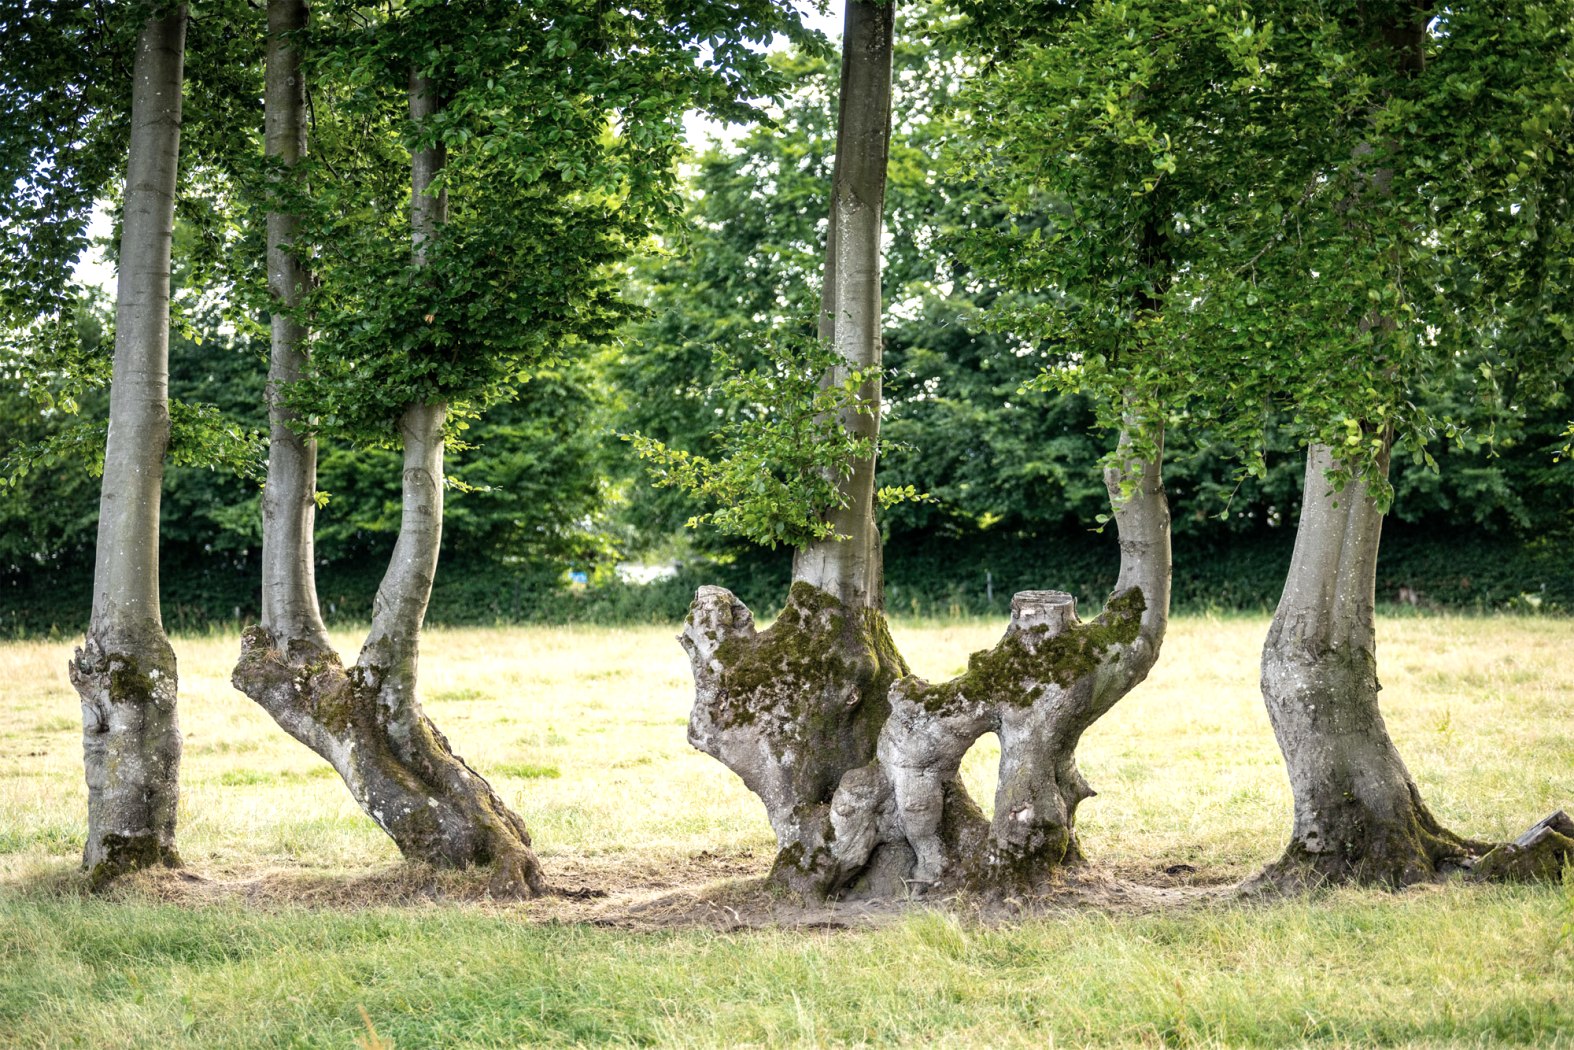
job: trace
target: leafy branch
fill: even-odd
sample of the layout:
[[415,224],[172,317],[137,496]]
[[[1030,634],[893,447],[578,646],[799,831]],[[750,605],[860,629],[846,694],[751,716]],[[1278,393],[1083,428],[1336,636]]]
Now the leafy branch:
[[[626,434],[657,487],[676,487],[714,508],[687,520],[688,527],[711,526],[724,533],[775,548],[778,544],[800,547],[825,539],[842,539],[828,518],[848,503],[841,485],[851,475],[855,463],[876,455],[876,441],[851,434],[844,421],[856,415],[871,415],[879,409],[866,390],[878,370],[847,370],[831,345],[809,338],[769,338],[761,348],[766,365],[741,372],[733,366],[718,390],[724,402],[736,406],[730,417],[713,435],[720,452],[714,459],[674,447],[640,433]],[[930,499],[910,486],[884,488],[877,494],[883,506],[901,501]]]

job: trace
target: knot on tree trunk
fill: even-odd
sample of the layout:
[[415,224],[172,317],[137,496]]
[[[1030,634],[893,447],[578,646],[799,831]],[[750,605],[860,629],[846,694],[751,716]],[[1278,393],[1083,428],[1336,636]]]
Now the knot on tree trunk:
[[254,625],[242,632],[241,655],[232,671],[231,684],[270,714],[290,735],[332,763],[344,776],[355,711],[354,688],[337,653],[306,638],[281,638],[266,626]]

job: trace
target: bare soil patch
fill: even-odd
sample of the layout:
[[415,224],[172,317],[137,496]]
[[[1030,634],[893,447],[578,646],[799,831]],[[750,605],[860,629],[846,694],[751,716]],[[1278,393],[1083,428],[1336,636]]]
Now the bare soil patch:
[[[446,871],[408,862],[352,874],[289,867],[225,867],[146,870],[123,879],[105,892],[108,898],[195,907],[233,905],[264,909],[306,908],[345,911],[379,908],[463,907],[529,922],[581,923],[632,931],[703,929],[724,932],[758,929],[850,929],[882,924],[920,910],[942,911],[987,924],[1082,911],[1130,914],[1174,911],[1231,899],[1237,894],[1234,880],[1163,867],[1123,870],[1087,865],[1067,872],[1047,894],[991,899],[965,894],[886,901],[808,902],[766,884],[771,855],[763,847],[757,850],[703,851],[685,856],[655,855],[560,856],[544,858],[552,893],[529,901],[496,900],[488,894],[485,871]],[[34,882],[31,888],[47,893],[86,893],[80,879],[58,873]]]

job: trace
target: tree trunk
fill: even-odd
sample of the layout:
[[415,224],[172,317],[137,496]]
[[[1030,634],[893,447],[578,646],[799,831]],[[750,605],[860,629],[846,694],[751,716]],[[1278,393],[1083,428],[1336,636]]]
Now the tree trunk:
[[[268,474],[263,496],[262,623],[285,650],[301,645],[310,655],[329,650],[315,586],[314,528],[317,443],[295,430],[296,416],[283,402],[284,389],[301,377],[307,362],[306,329],[296,313],[311,277],[306,262],[293,246],[301,221],[277,199],[267,215],[267,264],[269,292],[281,308],[272,313],[270,367],[266,394],[270,420]],[[307,108],[300,39],[310,17],[305,0],[269,0],[265,87],[265,148],[267,156],[286,169],[295,167],[305,155],[307,143]]]
[[70,665],[70,676],[82,700],[86,778],[89,790],[88,830],[83,863],[95,885],[138,867],[179,863],[174,841],[181,741],[176,715],[177,661],[162,628],[158,576],[159,517],[164,455],[169,441],[168,368],[171,250],[180,135],[186,7],[147,23],[139,37],[133,73],[131,131],[119,263],[115,350],[96,553],[93,608],[86,639]]
[[[830,801],[845,772],[869,763],[888,710],[887,689],[908,670],[889,635],[884,613],[880,540],[874,512],[875,457],[854,462],[849,476],[839,483],[843,505],[830,516],[837,537],[812,544],[796,553],[789,601],[774,626],[757,635],[749,610],[724,588],[701,587],[681,637],[696,675],[696,699],[689,725],[689,742],[735,770],[764,802],[779,845],[773,880],[815,896],[826,892]],[[846,8],[837,141],[820,324],[821,337],[835,346],[841,362],[824,380],[840,384],[851,371],[875,370],[860,390],[860,400],[874,411],[844,410],[842,424],[855,436],[878,439],[881,353],[881,245],[889,134],[895,4],[850,0]]]
[[[1400,886],[1434,878],[1448,866],[1465,866],[1488,847],[1466,841],[1441,826],[1429,811],[1390,738],[1379,710],[1374,613],[1376,568],[1383,515],[1365,480],[1352,480],[1336,492],[1327,476],[1340,466],[1331,447],[1314,443],[1308,448],[1302,507],[1290,569],[1262,654],[1261,685],[1271,723],[1287,766],[1294,799],[1294,827],[1287,851],[1253,880],[1253,885],[1296,888],[1326,883],[1358,882]],[[1398,73],[1410,78],[1424,71],[1427,14],[1421,5],[1385,12],[1373,25],[1374,46],[1386,48]],[[1352,230],[1363,227],[1368,210],[1381,210],[1393,193],[1393,168],[1362,169],[1363,160],[1377,151],[1361,142],[1354,157],[1355,170],[1364,176],[1346,206]],[[1395,318],[1373,314],[1361,320],[1363,331],[1394,332]],[[1390,437],[1386,435],[1376,466],[1380,476],[1387,477]]]
[[[1257,877],[1258,884],[1291,887],[1346,882],[1404,885],[1431,879],[1450,865],[1462,866],[1487,848],[1443,829],[1428,810],[1388,734],[1379,710],[1374,617],[1375,579],[1382,515],[1366,483],[1354,479],[1337,493],[1325,476],[1338,465],[1331,448],[1314,444],[1308,452],[1301,513],[1291,567],[1262,655],[1262,691],[1292,785],[1295,815],[1291,841],[1283,856]],[[1379,466],[1386,473],[1387,452]]]
[[[443,503],[443,428],[446,405],[408,404],[398,422],[404,457],[401,528],[389,566],[375,598],[371,631],[354,666],[347,672],[322,633],[313,592],[309,610],[297,599],[312,588],[310,579],[284,579],[274,618],[246,632],[233,682],[290,733],[334,765],[360,806],[391,836],[406,857],[445,867],[493,866],[492,894],[511,897],[538,894],[546,887],[525,826],[482,777],[459,758],[422,710],[417,693],[419,638],[440,552]],[[412,156],[413,255],[417,266],[425,265],[426,245],[446,218],[446,199],[428,189],[444,163],[439,147]],[[297,529],[301,507],[292,499],[265,505],[265,531],[276,530],[280,545],[278,568],[281,579],[310,564],[310,529]],[[411,76],[410,115],[417,123],[437,112],[435,93],[422,76]],[[314,455],[290,458],[295,473],[280,490],[309,495],[314,485]],[[299,349],[284,357],[299,369]],[[275,415],[275,439],[285,422]]]
[[[1157,659],[1167,624],[1170,584],[1170,522],[1158,454],[1149,461],[1130,458],[1105,473],[1121,545],[1121,571],[1104,613],[1088,624],[1079,623],[1072,595],[1055,591],[1026,591],[1014,596],[1007,635],[993,649],[973,654],[965,676],[936,686],[915,677],[902,678],[891,690],[891,713],[880,734],[876,762],[845,775],[833,803],[831,852],[839,882],[854,892],[883,896],[964,889],[993,894],[1031,891],[1044,886],[1061,866],[1082,860],[1074,829],[1075,807],[1094,793],[1076,768],[1075,749],[1082,733],[1145,677]],[[998,735],[1001,751],[993,821],[986,820],[957,777],[968,748],[989,731]]]

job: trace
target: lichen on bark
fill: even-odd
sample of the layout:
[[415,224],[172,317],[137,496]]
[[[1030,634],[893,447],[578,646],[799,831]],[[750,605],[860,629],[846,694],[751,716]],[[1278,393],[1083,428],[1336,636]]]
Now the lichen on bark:
[[[1114,596],[1099,619],[1079,623],[1071,594],[1029,590],[1013,597],[1011,625],[995,648],[974,654],[963,677],[935,686],[915,677],[902,678],[891,690],[891,712],[879,739],[876,762],[846,777],[832,807],[836,838],[831,848],[842,877],[857,891],[881,891],[877,884],[858,885],[862,869],[897,870],[909,892],[926,893],[965,890],[988,894],[1031,892],[1046,887],[1062,867],[1082,860],[1074,832],[1075,808],[1093,793],[1075,766],[1075,748],[1084,729],[1145,675],[1150,660],[1129,658],[1141,638],[1141,616],[1147,605],[1138,587]],[[989,732],[998,735],[1001,749],[993,819],[986,819],[959,779],[961,760],[976,741]],[[880,855],[894,852],[909,863]]]
[[387,704],[381,668],[361,662],[347,672],[335,652],[299,643],[282,645],[269,629],[255,625],[243,634],[241,657],[231,677],[234,685],[270,713],[282,728],[331,763],[359,805],[395,842],[405,857],[443,868],[492,867],[491,893],[499,898],[537,895],[547,888],[526,827],[483,778],[453,752],[449,742],[417,706]]
[[759,633],[748,608],[724,587],[701,587],[679,638],[689,654],[696,678],[696,696],[687,731],[691,744],[727,765],[762,799],[779,845],[773,881],[812,893],[826,892],[830,801],[845,772],[869,762],[887,712],[889,685],[907,672],[880,610],[850,607],[832,595],[800,580],[793,585],[786,606],[771,628]]

